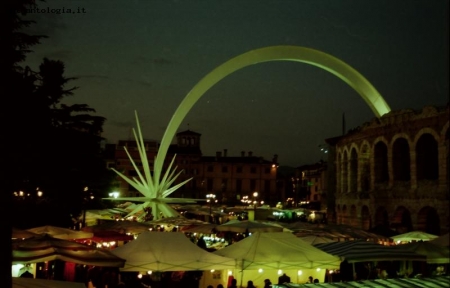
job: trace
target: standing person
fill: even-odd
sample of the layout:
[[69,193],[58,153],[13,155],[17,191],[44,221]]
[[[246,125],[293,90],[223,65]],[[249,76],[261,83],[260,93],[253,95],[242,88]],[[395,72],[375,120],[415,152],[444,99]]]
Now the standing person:
[[249,280],[247,283],[247,288],[256,288],[253,283],[253,281]]
[[231,281],[230,287],[229,285],[228,288],[237,288],[237,280],[233,278]]
[[291,281],[290,282],[290,277],[285,274],[287,273],[285,273],[278,278],[278,283],[279,285],[285,283],[290,283]]
[[307,279],[309,279],[308,283],[313,283],[313,277],[312,276],[308,276],[310,277]]
[[264,281],[265,285],[264,283],[264,288],[271,288],[272,286],[272,284],[270,280],[269,279],[265,279]]

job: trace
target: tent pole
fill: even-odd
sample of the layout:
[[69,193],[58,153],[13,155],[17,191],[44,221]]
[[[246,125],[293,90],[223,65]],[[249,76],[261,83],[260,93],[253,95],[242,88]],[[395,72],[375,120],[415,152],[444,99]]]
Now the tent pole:
[[242,288],[243,280],[244,265],[244,259],[242,259],[241,273],[241,277],[240,286]]
[[352,265],[352,276],[354,281],[357,280],[355,276],[355,262],[353,262]]

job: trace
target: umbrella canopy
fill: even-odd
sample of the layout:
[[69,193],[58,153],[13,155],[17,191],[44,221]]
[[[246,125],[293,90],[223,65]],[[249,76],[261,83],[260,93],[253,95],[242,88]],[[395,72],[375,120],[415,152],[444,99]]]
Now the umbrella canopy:
[[125,260],[116,256],[107,250],[97,248],[72,241],[54,238],[47,235],[43,235],[23,240],[13,240],[12,247],[13,260],[12,264],[21,264],[42,262],[56,260],[60,260],[68,262],[72,262],[77,264],[92,265],[108,267],[123,267]]
[[12,280],[13,285],[12,288],[84,288],[86,287],[84,283],[73,282],[42,279],[24,278],[13,277]]
[[399,247],[406,250],[414,252],[421,255],[425,255],[427,263],[442,264],[446,263],[450,263],[450,249],[442,246],[436,245],[429,241],[424,242],[420,241],[401,245]]
[[93,233],[86,232],[73,230],[71,229],[46,225],[48,226],[34,227],[36,228],[27,229],[26,231],[42,235],[42,234],[46,234],[51,236],[54,238],[71,240],[72,239],[84,239],[93,237]]
[[125,266],[120,271],[182,271],[209,270],[213,269],[217,270],[230,269],[235,268],[235,260],[210,253],[202,249],[192,242],[181,232],[143,232],[134,240],[112,250],[115,255],[126,260]]
[[333,256],[318,249],[290,233],[280,232],[270,232],[262,233],[258,232],[238,242],[212,253],[219,255],[236,259],[237,263],[241,265],[240,269],[245,270],[256,270],[261,268],[270,269],[295,269],[328,268],[332,269],[339,268],[340,262],[339,257]]
[[215,228],[217,231],[224,232],[228,231],[229,232],[244,233],[248,232],[252,233],[261,232],[281,232],[285,229],[279,225],[275,225],[267,223],[262,223],[262,222],[246,220],[242,221],[236,220],[231,220],[223,224],[219,225]]
[[426,257],[408,250],[402,249],[401,246],[386,246],[371,242],[359,240],[339,242],[316,244],[314,246],[327,253],[338,256],[346,260],[350,263],[373,261],[400,261],[404,260],[417,261],[426,261]]
[[183,225],[180,229],[181,232],[188,233],[195,233],[212,234],[216,232],[215,228],[219,225],[217,224],[206,223],[204,224],[195,224],[184,226]]
[[443,235],[442,235],[437,238],[430,240],[430,242],[437,245],[446,247],[450,247],[450,233],[448,233]]
[[308,243],[312,245],[323,243],[328,243],[335,242],[337,241],[330,238],[318,236],[310,235],[311,236],[307,236],[299,237],[299,238]]
[[439,236],[431,234],[421,231],[413,231],[394,236],[390,238],[397,242],[399,241],[401,242],[418,241],[427,241],[435,239],[439,237]]
[[12,239],[24,239],[34,237],[38,235],[38,234],[31,232],[30,232],[26,230],[22,230],[17,228],[12,228]]
[[101,231],[111,231],[120,233],[125,234],[137,234],[141,233],[145,231],[149,231],[153,226],[140,222],[130,221],[126,220],[122,220],[116,221],[111,220],[109,221],[105,221],[100,224],[89,226],[82,228],[83,231],[91,232],[95,233]]

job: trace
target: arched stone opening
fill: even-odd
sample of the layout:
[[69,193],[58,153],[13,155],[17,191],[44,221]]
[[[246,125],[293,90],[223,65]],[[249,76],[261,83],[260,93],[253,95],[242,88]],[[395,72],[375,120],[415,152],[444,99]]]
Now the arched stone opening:
[[413,231],[413,229],[411,217],[409,210],[403,206],[399,206],[396,210],[394,214],[394,217],[391,223],[392,228],[393,228],[400,234],[408,232]]
[[357,188],[358,170],[358,157],[355,147],[351,149],[349,167],[350,171],[349,184],[349,191],[352,192],[357,192]]
[[417,142],[416,147],[416,162],[417,180],[434,180],[438,179],[438,151],[437,142],[431,134],[426,133],[421,136]]
[[343,154],[343,159],[341,165],[341,193],[347,193],[348,191],[348,164],[347,151],[344,151]]
[[369,145],[366,144],[362,146],[360,156],[360,163],[361,163],[360,167],[361,169],[360,173],[361,177],[361,191],[363,192],[367,192],[371,190],[370,185],[370,154]]
[[356,226],[358,225],[357,220],[357,210],[355,205],[351,205],[350,210],[350,218],[348,222],[347,220],[347,224],[351,225],[352,226]]
[[340,205],[338,204],[336,207],[336,222],[337,224],[341,224],[342,222],[342,218]]
[[387,210],[383,207],[378,207],[376,211],[375,216],[374,223],[375,221],[375,226],[382,226],[388,228],[389,226],[389,219]]
[[439,216],[437,212],[434,208],[427,206],[421,209],[418,214],[417,223],[417,230],[423,231],[432,234],[436,235],[440,235],[440,220]]
[[383,183],[388,181],[389,179],[388,166],[388,159],[387,155],[388,151],[387,146],[386,144],[380,141],[375,145],[374,152],[374,167],[375,179],[375,183]]
[[399,138],[394,141],[393,147],[393,160],[392,158],[393,166],[393,173],[394,181],[408,181],[411,179],[410,174],[410,151],[409,147],[408,142],[405,138]]
[[342,210],[341,223],[339,224],[348,224],[347,206],[345,205],[343,205]]
[[369,209],[368,206],[364,205],[363,205],[361,209],[361,228],[364,230],[368,230],[372,228],[371,226],[371,222]]

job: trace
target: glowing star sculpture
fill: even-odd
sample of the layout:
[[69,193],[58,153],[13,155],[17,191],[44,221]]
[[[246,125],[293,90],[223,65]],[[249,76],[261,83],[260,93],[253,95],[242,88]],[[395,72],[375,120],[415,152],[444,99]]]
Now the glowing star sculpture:
[[[163,217],[173,217],[181,215],[168,204],[170,203],[196,203],[196,199],[178,198],[168,198],[168,196],[193,178],[188,179],[172,187],[171,186],[175,181],[182,171],[181,169],[175,176],[176,168],[172,169],[176,155],[174,156],[163,177],[160,179],[160,173],[152,173],[149,164],[141,131],[138,119],[137,111],[135,112],[137,127],[137,134],[135,128],[133,131],[139,153],[143,171],[140,170],[126,148],[124,147],[125,151],[137,174],[139,179],[133,178],[131,179],[121,173],[113,168],[111,169],[115,172],[123,179],[141,193],[145,197],[128,197],[104,198],[110,200],[118,200],[144,202],[136,206],[134,210],[129,213],[126,217],[133,216],[150,208],[154,221]],[[164,158],[155,159],[155,167],[162,167],[163,162],[159,166],[157,161],[164,161]],[[141,213],[136,219],[143,220],[147,213]]]

